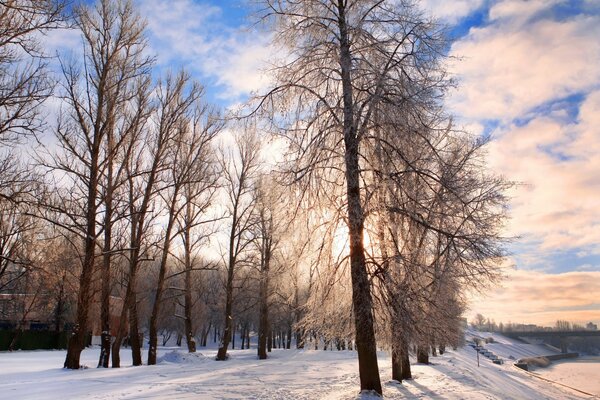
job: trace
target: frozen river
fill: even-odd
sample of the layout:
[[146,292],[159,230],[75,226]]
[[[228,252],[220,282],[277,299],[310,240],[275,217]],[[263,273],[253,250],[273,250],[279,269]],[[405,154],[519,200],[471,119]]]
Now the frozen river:
[[592,357],[581,357],[575,360],[569,360],[553,362],[549,367],[536,369],[535,373],[543,377],[569,386],[592,394],[600,396],[600,357],[596,356]]

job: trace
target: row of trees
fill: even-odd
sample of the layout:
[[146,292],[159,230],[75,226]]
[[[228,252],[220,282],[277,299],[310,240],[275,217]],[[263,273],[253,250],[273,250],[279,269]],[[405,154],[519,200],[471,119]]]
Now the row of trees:
[[[498,276],[496,266],[504,254],[500,231],[505,214],[505,181],[486,172],[483,156],[486,140],[457,130],[443,108],[444,93],[451,87],[444,65],[448,44],[441,26],[425,17],[413,1],[337,0],[263,1],[262,18],[286,56],[272,69],[273,88],[250,99],[240,118],[225,118],[203,98],[203,88],[182,71],[155,80],[153,59],[148,54],[143,21],[129,1],[101,0],[94,6],[78,5],[68,17],[57,2],[2,2],[3,11],[32,16],[19,37],[33,40],[33,33],[69,22],[84,40],[80,58],[61,55],[55,97],[61,106],[58,121],[44,127],[38,123],[39,102],[50,94],[51,86],[25,97],[28,114],[4,136],[13,141],[30,133],[47,137],[36,149],[30,171],[11,162],[1,173],[2,202],[26,227],[3,217],[2,229],[17,229],[53,243],[61,242],[73,261],[60,278],[63,293],[76,292],[75,324],[64,367],[78,369],[95,301],[99,301],[102,344],[99,367],[120,366],[119,351],[126,333],[130,339],[134,365],[141,365],[140,313],[149,338],[148,364],[156,364],[159,332],[181,319],[189,351],[195,351],[195,335],[205,344],[211,328],[222,331],[217,360],[225,360],[237,326],[247,346],[250,329],[258,330],[258,357],[264,359],[274,335],[303,348],[307,341],[357,350],[362,390],[381,391],[376,345],[391,350],[394,380],[410,378],[409,352],[416,351],[419,362],[426,362],[429,353],[460,342],[465,290],[494,281]],[[3,249],[2,285],[14,288],[31,269],[49,271],[31,256],[36,246],[28,246],[20,264]],[[42,64],[30,73],[42,82],[52,81]],[[264,161],[273,148],[285,148],[276,164]],[[3,62],[11,68],[30,68],[14,57]],[[24,234],[11,235],[15,247],[25,247]],[[111,309],[119,312],[118,324],[111,321]],[[7,42],[10,48],[24,48],[21,42]],[[12,109],[2,103],[2,119]],[[38,59],[26,51],[22,57]]]
[[572,331],[597,330],[597,326],[591,322],[584,325],[564,320],[557,320],[553,326],[541,326],[534,324],[515,323],[511,322],[503,323],[505,322],[496,323],[492,318],[487,318],[478,312],[471,322],[471,326],[476,329],[481,331],[496,332],[543,331]]

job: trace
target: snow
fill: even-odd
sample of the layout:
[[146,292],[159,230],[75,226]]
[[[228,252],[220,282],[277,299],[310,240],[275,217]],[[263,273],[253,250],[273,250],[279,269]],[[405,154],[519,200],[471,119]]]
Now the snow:
[[[363,400],[376,398],[368,394],[359,395],[359,386],[356,353],[351,351],[291,350],[274,349],[268,360],[257,360],[256,349],[230,351],[230,360],[215,362],[216,349],[200,349],[199,353],[189,354],[178,348],[159,348],[159,362],[156,366],[126,367],[119,369],[95,369],[100,349],[95,347],[82,352],[82,362],[91,368],[72,371],[61,369],[65,351],[22,351],[11,353],[0,353],[0,397],[14,399],[263,399],[323,399],[336,400],[359,399]],[[509,362],[498,366],[482,356],[478,368],[474,349],[467,346],[430,359],[434,365],[413,365],[413,379],[400,384],[390,379],[390,358],[383,352],[379,354],[385,399],[567,399],[589,398],[579,393],[542,381],[515,367]],[[131,357],[128,348],[121,351],[122,365],[131,365]],[[504,343],[505,348],[509,349],[511,343]]]
[[549,367],[537,369],[534,372],[544,378],[570,386],[600,397],[600,357],[580,357],[576,362],[570,361],[563,361],[553,362]]
[[493,342],[484,344],[484,347],[505,360],[517,360],[523,358],[541,356],[546,355],[559,354],[560,351],[551,346],[540,344],[531,344],[509,338],[497,333],[479,332],[469,329],[466,333],[467,340],[480,339],[485,339],[492,338]]

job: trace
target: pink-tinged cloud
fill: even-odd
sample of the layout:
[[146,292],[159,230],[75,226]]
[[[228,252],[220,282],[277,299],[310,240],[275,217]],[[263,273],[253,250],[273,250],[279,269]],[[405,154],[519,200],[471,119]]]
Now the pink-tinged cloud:
[[[459,59],[451,65],[460,83],[460,89],[452,97],[450,103],[458,115],[469,120],[494,119],[505,121],[524,116],[533,109],[549,101],[590,89],[600,82],[600,16],[579,15],[569,19],[558,21],[543,19],[530,21],[526,18],[543,9],[543,4],[534,7],[529,3],[547,3],[543,2],[510,2],[500,2],[490,12],[490,17],[497,16],[488,26],[472,28],[467,36],[454,44],[450,53]],[[524,8],[536,8],[522,15],[512,15],[507,9],[510,5],[519,3]]]
[[498,322],[529,323],[550,326],[560,319],[582,324],[592,321],[600,324],[600,271],[579,271],[556,274],[548,274],[537,271],[512,270],[508,275],[502,286],[483,293],[472,296],[469,314],[479,313]]
[[583,102],[577,121],[565,122],[561,114],[540,116],[523,126],[510,125],[498,133],[498,139],[492,143],[489,155],[490,165],[497,171],[523,185],[516,188],[512,194],[511,219],[508,227],[510,233],[541,244],[540,249],[567,249],[588,246],[600,249],[600,162],[600,150],[600,91],[590,93]]

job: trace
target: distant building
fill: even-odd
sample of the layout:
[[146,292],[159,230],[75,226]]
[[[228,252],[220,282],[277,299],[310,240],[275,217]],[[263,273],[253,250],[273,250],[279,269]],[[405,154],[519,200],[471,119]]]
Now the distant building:
[[598,329],[597,325],[591,322],[589,322],[586,326],[586,330],[593,331],[597,331]]

